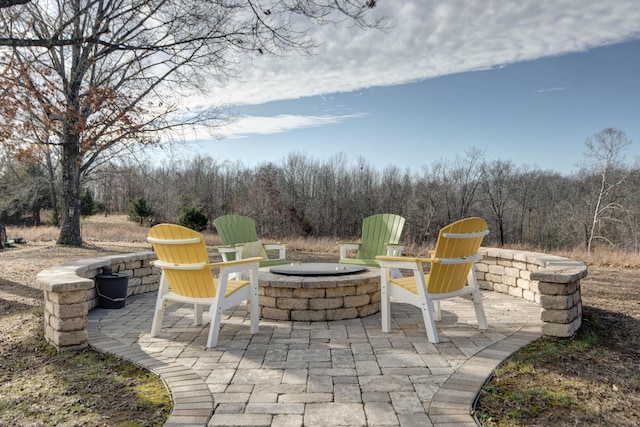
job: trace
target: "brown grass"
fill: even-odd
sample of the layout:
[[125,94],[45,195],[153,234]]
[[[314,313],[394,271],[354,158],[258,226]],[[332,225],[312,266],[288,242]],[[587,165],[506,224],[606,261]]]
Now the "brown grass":
[[[120,245],[129,245],[133,248],[150,248],[145,239],[148,231],[148,227],[140,225],[129,220],[126,215],[114,215],[107,217],[97,215],[81,219],[81,231],[84,243],[90,246],[116,242]],[[551,252],[555,255],[562,256],[584,262],[590,265],[605,267],[640,268],[640,252],[632,253],[622,251],[610,246],[595,247],[593,254],[589,255],[584,247],[578,247],[571,250],[558,250]],[[345,240],[338,237],[297,237],[284,240],[289,250],[326,253],[338,251],[337,241],[344,242]],[[8,226],[7,231],[9,238],[22,237],[27,241],[32,243],[56,241],[59,233],[59,228],[51,226],[29,227],[14,227]],[[427,256],[429,250],[433,249],[433,245],[420,245],[410,244],[405,247],[404,253],[413,256]],[[204,231],[205,239],[208,246],[220,246],[222,242],[217,234],[209,231]],[[510,249],[526,250],[541,252],[546,251],[512,245]]]

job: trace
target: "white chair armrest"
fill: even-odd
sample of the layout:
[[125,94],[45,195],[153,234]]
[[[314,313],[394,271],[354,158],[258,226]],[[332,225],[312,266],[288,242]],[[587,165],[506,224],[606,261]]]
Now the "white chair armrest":
[[278,250],[279,252],[278,258],[281,259],[286,259],[286,245],[283,243],[267,243],[263,245],[266,251],[267,250]]
[[242,259],[242,252],[245,246],[241,245],[233,245],[229,246],[222,246],[217,248],[222,257],[224,263],[229,261],[228,256],[229,253],[235,254],[235,259],[238,260]]
[[343,243],[337,242],[340,247],[340,259],[348,258],[347,257],[347,251],[350,250],[358,250],[361,244],[362,243]]
[[402,250],[403,250],[405,246],[403,245],[393,245],[389,244],[388,246],[387,244],[387,255],[390,256],[401,256],[402,254]]
[[259,264],[262,258],[258,257],[252,257],[250,258],[242,259],[231,261],[226,261],[214,263],[210,263],[209,266],[212,268],[219,267],[221,270],[221,275],[223,270],[227,273],[239,272],[246,271],[259,268]]
[[411,257],[391,256],[377,256],[376,259],[382,268],[397,268],[401,269],[422,270],[422,264],[428,262],[432,262],[433,260],[426,258]]

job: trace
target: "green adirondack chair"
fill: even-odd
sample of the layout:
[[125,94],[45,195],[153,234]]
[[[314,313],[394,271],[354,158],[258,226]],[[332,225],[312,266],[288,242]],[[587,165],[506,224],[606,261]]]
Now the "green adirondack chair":
[[[399,244],[405,222],[405,218],[394,214],[379,214],[366,217],[363,222],[361,243],[338,243],[340,246],[340,263],[361,265],[375,267],[380,267],[375,257],[381,255],[400,256],[404,246]],[[350,251],[357,251],[355,258],[348,256]]]
[[[286,259],[286,251],[285,244],[280,242],[276,243],[263,243],[258,237],[255,222],[249,217],[238,215],[225,215],[215,219],[214,224],[222,240],[224,246],[217,248],[221,255],[224,261],[229,261],[253,257],[261,257],[260,267],[266,267],[285,264],[289,262]],[[274,256],[277,250],[277,257]]]

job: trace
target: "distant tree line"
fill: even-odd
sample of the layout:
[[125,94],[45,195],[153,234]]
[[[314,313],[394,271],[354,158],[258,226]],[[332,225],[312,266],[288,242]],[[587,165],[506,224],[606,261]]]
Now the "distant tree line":
[[[260,235],[265,237],[322,236],[351,238],[359,236],[363,217],[378,213],[394,213],[406,217],[404,243],[428,243],[434,241],[440,228],[453,221],[470,216],[481,216],[489,222],[491,231],[489,239],[492,245],[522,244],[548,250],[582,246],[590,250],[597,244],[611,245],[626,251],[638,251],[640,234],[640,167],[625,157],[624,152],[630,143],[625,134],[617,129],[605,129],[586,142],[582,165],[577,172],[570,174],[517,165],[512,160],[487,160],[483,151],[474,149],[452,159],[438,160],[416,172],[391,166],[379,172],[362,157],[351,163],[344,154],[335,154],[327,160],[317,160],[300,153],[291,153],[278,163],[266,162],[256,167],[201,156],[185,161],[156,165],[107,163],[84,180],[83,188],[90,193],[103,214],[129,213],[142,223],[175,222],[182,218],[207,218],[209,228],[216,217],[231,213],[249,216],[255,220]],[[37,224],[41,210],[50,206],[51,200],[44,167],[5,162],[0,179],[3,197],[0,206],[0,221],[9,223],[28,219]]]

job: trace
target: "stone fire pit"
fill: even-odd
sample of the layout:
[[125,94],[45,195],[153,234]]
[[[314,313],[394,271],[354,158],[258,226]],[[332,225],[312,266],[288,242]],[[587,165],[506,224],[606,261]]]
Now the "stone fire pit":
[[350,319],[368,316],[380,312],[380,270],[375,268],[326,263],[310,263],[260,269],[259,275],[259,301],[261,318],[276,320],[307,321],[322,321]]

